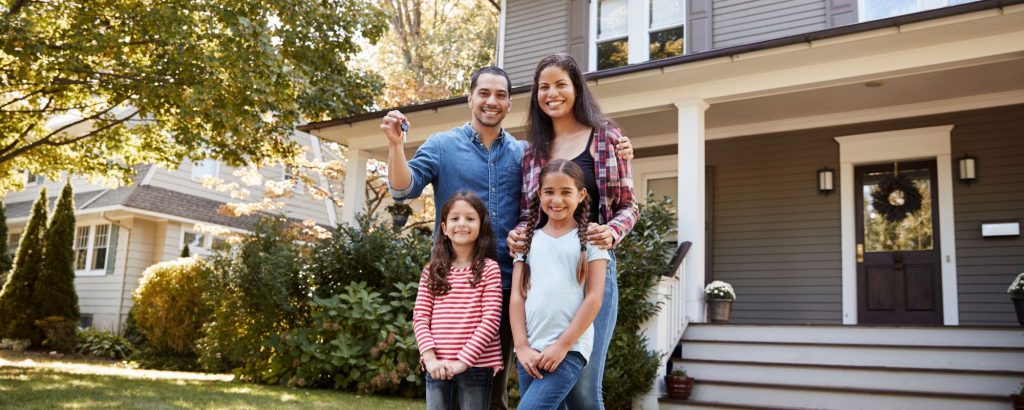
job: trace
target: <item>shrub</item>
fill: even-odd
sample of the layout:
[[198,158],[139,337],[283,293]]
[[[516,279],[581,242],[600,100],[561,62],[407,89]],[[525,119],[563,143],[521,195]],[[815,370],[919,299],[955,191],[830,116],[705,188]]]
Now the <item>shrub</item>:
[[210,319],[203,327],[203,335],[197,343],[197,351],[202,368],[211,371],[233,371],[244,379],[257,379],[269,360],[270,351],[264,345],[270,337],[305,324],[308,320],[310,291],[309,279],[303,270],[308,250],[282,220],[267,218],[257,223],[252,235],[233,253],[214,257],[211,261],[213,269],[205,299],[212,313]]
[[12,270],[0,293],[0,338],[27,339],[38,345],[43,339],[43,334],[34,324],[36,320],[42,319],[39,313],[39,307],[32,300],[35,284],[40,272],[43,260],[43,248],[48,201],[45,187],[40,193],[33,206],[30,218],[23,232]]
[[12,350],[18,352],[26,350],[31,344],[31,340],[27,339],[13,339],[5,338],[0,340],[0,350]]
[[69,181],[64,187],[55,207],[44,236],[44,256],[41,270],[35,284],[33,295],[33,302],[40,310],[39,315],[43,317],[59,316],[73,323],[72,327],[60,331],[68,333],[72,343],[66,346],[68,351],[73,350],[74,326],[80,319],[77,293],[74,284],[74,243],[76,219],[74,213],[73,190]]
[[275,351],[265,382],[302,386],[329,386],[346,389],[354,388],[361,393],[380,393],[399,394],[409,397],[420,393],[424,380],[418,369],[419,354],[410,319],[412,308],[415,302],[416,281],[395,285],[396,290],[385,296],[369,288],[365,283],[359,282],[346,287],[344,293],[327,298],[313,298],[312,327],[295,329],[271,340],[270,345]]
[[1,290],[6,282],[7,275],[13,264],[8,247],[8,244],[6,238],[8,238],[8,228],[6,224],[5,206],[0,200],[0,238],[4,238],[0,242],[0,288]]
[[126,338],[118,336],[102,331],[90,328],[78,330],[76,335],[77,343],[75,351],[80,354],[103,358],[119,360],[128,358],[131,354],[133,349],[132,345]]
[[364,215],[359,215],[357,226],[339,225],[337,232],[333,237],[322,241],[314,248],[310,263],[310,271],[316,290],[317,297],[325,298],[341,293],[350,284],[358,282],[365,283],[372,289],[388,293],[397,284],[418,280],[420,272],[429,260],[432,237],[414,229],[403,235],[394,231],[388,223],[374,220]]
[[1019,273],[1016,277],[1012,282],[1010,286],[1007,291],[1013,298],[1024,298],[1024,273]]
[[171,261],[162,262],[148,268],[143,272],[141,281],[133,296],[134,307],[134,319],[139,329],[146,339],[149,346],[158,352],[185,354],[194,354],[195,342],[200,336],[201,327],[209,317],[209,311],[202,302],[202,292],[207,289],[210,272],[210,266],[200,259],[190,258],[181,258]]
[[640,218],[629,235],[616,247],[619,293],[619,308],[617,320],[606,363],[603,383],[604,401],[607,408],[631,408],[633,397],[648,391],[656,377],[661,355],[647,350],[647,340],[640,332],[642,325],[657,313],[659,306],[649,302],[649,293],[656,285],[661,274],[668,269],[674,246],[665,237],[675,228],[676,218],[668,199],[657,200],[650,196],[640,206]]
[[65,353],[69,353],[73,351],[76,343],[75,332],[77,321],[57,316],[51,316],[44,319],[35,321],[34,324],[42,330],[46,337],[43,343],[46,346],[54,350]]

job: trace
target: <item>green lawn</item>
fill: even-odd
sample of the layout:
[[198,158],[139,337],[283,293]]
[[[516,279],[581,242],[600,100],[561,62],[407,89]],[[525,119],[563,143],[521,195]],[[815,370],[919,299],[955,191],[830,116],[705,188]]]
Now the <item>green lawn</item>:
[[0,408],[35,409],[73,408],[78,409],[105,409],[116,408],[153,410],[166,409],[425,409],[423,400],[407,400],[360,395],[328,390],[296,389],[231,382],[230,375],[215,375],[199,373],[153,371],[129,368],[119,363],[72,358],[52,359],[44,356],[0,351]]

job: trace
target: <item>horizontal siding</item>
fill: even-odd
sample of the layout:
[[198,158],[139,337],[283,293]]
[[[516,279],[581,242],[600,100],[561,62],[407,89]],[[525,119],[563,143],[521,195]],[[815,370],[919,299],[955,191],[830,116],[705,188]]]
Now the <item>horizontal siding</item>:
[[569,1],[565,0],[508,0],[506,6],[506,25],[504,55],[504,68],[511,78],[513,85],[530,84],[536,64],[541,58],[549,54],[568,51],[569,33]]
[[1024,270],[1024,238],[980,238],[981,221],[1024,221],[1024,126],[1024,105],[990,109],[752,137],[707,141],[707,163],[714,167],[713,278],[733,283],[738,294],[733,319],[740,323],[841,323],[841,275],[840,196],[817,194],[813,175],[824,165],[838,170],[838,144],[832,139],[836,136],[953,124],[952,146],[954,159],[968,153],[978,158],[978,181],[970,185],[954,184],[954,201],[960,319],[963,325],[1014,325],[1016,321],[1006,290],[1013,277]]
[[713,0],[712,20],[712,48],[720,48],[763,41],[827,28],[827,16],[825,1],[821,0]]
[[1024,272],[1024,237],[981,238],[981,223],[988,221],[1024,221],[1024,105],[1004,109],[973,112],[965,115],[957,122],[953,132],[952,148],[954,159],[968,153],[977,158],[978,181],[969,185],[954,184],[954,207],[956,222],[958,286],[961,324],[970,325],[1016,325],[1016,317],[1006,290],[1017,273]]

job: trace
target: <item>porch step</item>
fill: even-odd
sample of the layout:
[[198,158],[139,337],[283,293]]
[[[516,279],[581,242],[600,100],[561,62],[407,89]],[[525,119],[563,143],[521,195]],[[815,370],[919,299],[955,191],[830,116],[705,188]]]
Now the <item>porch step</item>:
[[[826,409],[849,410],[907,409],[958,410],[968,409],[977,410],[1006,410],[1010,404],[1008,395],[974,395],[892,391],[879,389],[837,388],[817,386],[796,386],[768,383],[749,383],[707,379],[699,379],[690,398],[694,403],[666,400],[660,402],[660,409],[749,408]],[[728,397],[728,402],[721,401],[722,397]]]
[[990,328],[785,325],[730,325],[690,324],[681,341],[681,356],[673,359],[673,367],[685,369],[696,381],[691,401],[681,402],[664,399],[659,403],[662,409],[691,408],[802,408],[825,409],[1006,409],[1009,403],[1008,395],[1017,389],[1024,378],[1024,332],[1019,328]]

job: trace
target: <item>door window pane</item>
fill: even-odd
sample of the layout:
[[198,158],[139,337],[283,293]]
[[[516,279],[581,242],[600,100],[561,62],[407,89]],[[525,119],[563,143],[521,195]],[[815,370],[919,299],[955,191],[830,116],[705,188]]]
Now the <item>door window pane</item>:
[[599,17],[597,35],[599,39],[605,39],[626,36],[628,32],[628,13],[627,0],[601,0],[598,5],[598,11]]
[[684,48],[684,27],[677,27],[650,33],[650,60],[655,60],[682,55]]
[[[916,170],[900,170],[899,174],[912,180],[922,196],[922,204],[920,210],[907,216],[904,220],[897,222],[890,222],[872,206],[872,193],[881,181],[888,176],[892,175],[892,171],[869,173],[864,175],[862,188],[863,196],[863,211],[865,248],[867,252],[929,250],[933,248],[932,203],[931,197],[930,174],[926,168]],[[901,200],[897,195],[892,195],[890,202],[896,204]]]
[[649,0],[650,15],[649,28],[655,29],[670,26],[683,24],[683,0]]

